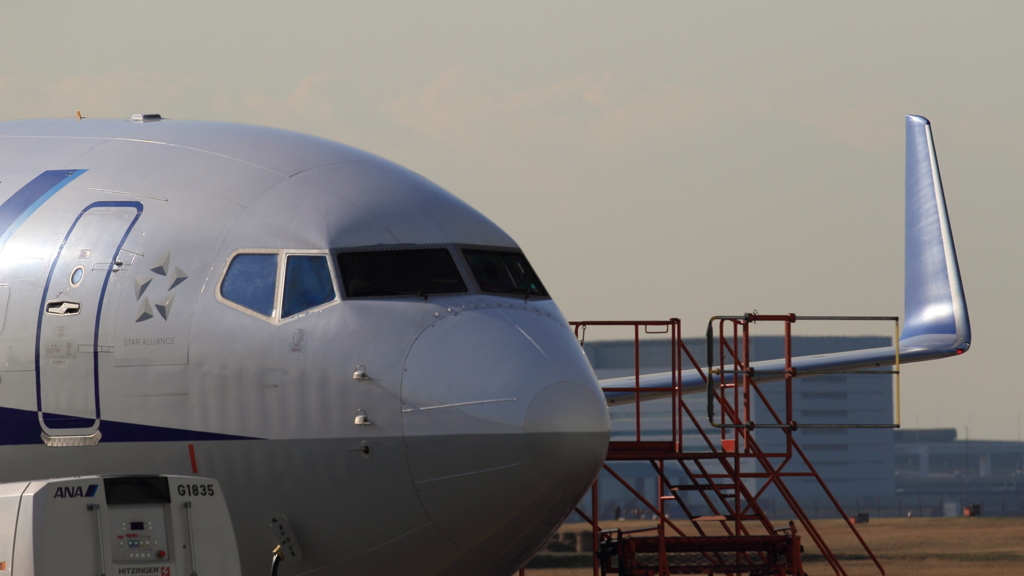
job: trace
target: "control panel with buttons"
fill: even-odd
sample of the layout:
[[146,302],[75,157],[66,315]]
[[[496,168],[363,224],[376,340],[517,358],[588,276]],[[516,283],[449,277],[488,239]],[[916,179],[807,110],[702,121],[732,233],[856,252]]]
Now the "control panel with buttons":
[[173,549],[168,541],[164,504],[138,504],[136,505],[111,505],[108,509],[112,558],[114,562],[158,562],[168,560],[168,554]]

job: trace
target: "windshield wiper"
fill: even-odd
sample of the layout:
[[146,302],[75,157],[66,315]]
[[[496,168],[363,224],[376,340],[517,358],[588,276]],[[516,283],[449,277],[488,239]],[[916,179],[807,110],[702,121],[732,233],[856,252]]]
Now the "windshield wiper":
[[538,293],[539,295],[539,291],[532,282],[524,291],[524,302],[528,301],[528,299],[531,293]]

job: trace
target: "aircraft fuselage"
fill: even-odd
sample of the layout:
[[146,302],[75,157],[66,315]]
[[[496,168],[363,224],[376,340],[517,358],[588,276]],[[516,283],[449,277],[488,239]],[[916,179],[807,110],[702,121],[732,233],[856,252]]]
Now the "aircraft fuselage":
[[498,276],[526,263],[513,240],[488,219],[424,178],[378,157],[326,140],[253,126],[163,120],[154,122],[33,120],[0,123],[0,304],[6,304],[0,341],[0,482],[93,474],[196,474],[217,478],[226,493],[246,574],[265,571],[273,545],[271,517],[287,516],[304,553],[300,561],[282,564],[281,574],[508,574],[526,561],[583,495],[603,462],[608,440],[608,415],[596,379],[558,308],[545,291]]

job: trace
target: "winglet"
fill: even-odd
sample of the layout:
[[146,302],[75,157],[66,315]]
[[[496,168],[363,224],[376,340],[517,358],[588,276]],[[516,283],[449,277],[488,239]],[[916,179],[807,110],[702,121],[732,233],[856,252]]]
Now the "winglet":
[[[890,346],[879,348],[755,362],[750,367],[757,370],[759,383],[781,380],[790,368],[806,373],[868,369],[907,362],[925,361],[964,353],[969,349],[971,341],[970,323],[929,121],[921,116],[907,115],[906,123],[905,299],[904,324],[897,350]],[[640,376],[642,392],[637,396],[634,376],[601,380],[608,404],[630,403],[668,397],[672,386],[679,386],[683,394],[708,391],[704,376],[699,370],[684,370],[680,376],[672,372]],[[725,382],[732,376],[723,376],[721,381]]]
[[900,339],[900,348],[912,353],[923,348],[946,355],[961,354],[969,348],[971,339],[970,322],[941,180],[930,124],[926,118],[909,114],[906,118],[905,301],[904,315],[905,323]]

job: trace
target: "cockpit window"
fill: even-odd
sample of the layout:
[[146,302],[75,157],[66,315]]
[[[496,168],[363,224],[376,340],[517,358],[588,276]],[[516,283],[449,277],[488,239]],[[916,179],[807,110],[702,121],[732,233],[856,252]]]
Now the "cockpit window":
[[533,296],[549,296],[523,254],[519,252],[470,249],[464,249],[463,253],[481,291],[487,293],[510,294],[526,297]]
[[274,307],[275,289],[277,278],[278,254],[262,254],[242,253],[235,256],[231,261],[220,287],[221,296],[225,299],[262,315],[271,316]]
[[422,249],[395,249],[342,252],[338,253],[338,263],[344,286],[345,293],[348,297],[425,296],[432,294],[465,293],[467,289],[450,252],[445,248],[426,248]]
[[286,318],[328,302],[335,299],[335,292],[326,255],[289,255],[287,259],[283,295],[282,318]]

